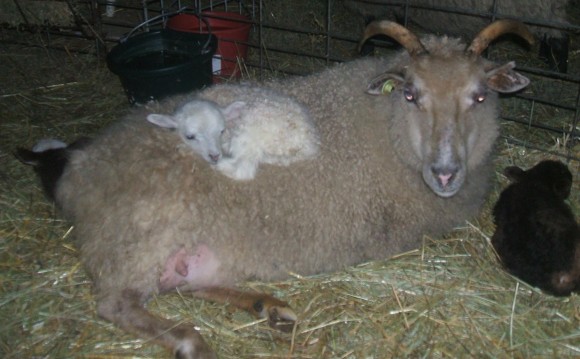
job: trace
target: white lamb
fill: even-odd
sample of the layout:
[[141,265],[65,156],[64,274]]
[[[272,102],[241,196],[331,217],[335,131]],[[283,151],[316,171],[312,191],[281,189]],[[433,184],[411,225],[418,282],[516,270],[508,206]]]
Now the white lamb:
[[249,92],[247,96],[242,96],[244,101],[234,101],[223,107],[211,101],[196,99],[189,102],[172,115],[152,114],[147,117],[149,121],[162,127],[177,129],[183,140],[196,152],[202,155],[204,159],[225,175],[235,180],[249,180],[254,178],[260,163],[286,166],[294,162],[314,157],[319,151],[319,136],[306,109],[295,101],[287,97],[262,91],[258,97],[254,90]]

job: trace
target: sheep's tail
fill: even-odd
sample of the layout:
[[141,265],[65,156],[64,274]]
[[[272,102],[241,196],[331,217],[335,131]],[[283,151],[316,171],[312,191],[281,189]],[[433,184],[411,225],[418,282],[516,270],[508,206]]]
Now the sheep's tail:
[[179,324],[167,319],[161,318],[152,314],[144,308],[141,292],[127,289],[119,293],[108,294],[97,301],[97,311],[100,316],[125,330],[133,333],[141,337],[148,338],[161,345],[173,351],[176,358],[200,359],[216,359],[215,354],[203,339],[200,333],[191,325],[183,323]]

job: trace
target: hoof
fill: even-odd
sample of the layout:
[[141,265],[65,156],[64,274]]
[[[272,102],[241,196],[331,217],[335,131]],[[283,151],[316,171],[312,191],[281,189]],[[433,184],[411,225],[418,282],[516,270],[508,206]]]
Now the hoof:
[[275,329],[279,330],[283,332],[292,332],[294,327],[296,323],[297,317],[295,313],[288,307],[272,307],[268,312],[268,322],[270,326]]
[[276,299],[272,297],[261,299],[255,302],[253,308],[258,316],[262,318],[267,318],[270,327],[285,332],[290,332],[292,331],[297,320],[297,316],[287,303]]

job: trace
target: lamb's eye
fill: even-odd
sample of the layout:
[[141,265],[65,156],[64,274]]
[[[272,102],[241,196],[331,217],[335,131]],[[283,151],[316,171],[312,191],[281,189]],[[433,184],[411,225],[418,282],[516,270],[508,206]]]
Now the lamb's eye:
[[410,89],[405,88],[403,92],[403,94],[405,98],[408,102],[414,102],[416,101],[416,97],[413,91]]
[[184,137],[188,140],[195,140],[196,138],[195,134],[188,134]]

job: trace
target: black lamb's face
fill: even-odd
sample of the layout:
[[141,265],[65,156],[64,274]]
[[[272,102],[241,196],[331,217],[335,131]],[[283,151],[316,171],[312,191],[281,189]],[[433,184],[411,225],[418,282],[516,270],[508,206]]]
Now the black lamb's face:
[[573,179],[572,174],[566,165],[560,161],[548,160],[544,160],[532,168],[525,172],[525,176],[528,180],[540,183],[545,187],[550,189],[559,198],[563,200],[569,197],[571,190]]

